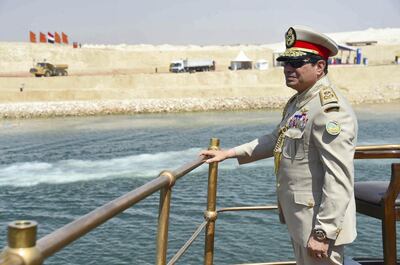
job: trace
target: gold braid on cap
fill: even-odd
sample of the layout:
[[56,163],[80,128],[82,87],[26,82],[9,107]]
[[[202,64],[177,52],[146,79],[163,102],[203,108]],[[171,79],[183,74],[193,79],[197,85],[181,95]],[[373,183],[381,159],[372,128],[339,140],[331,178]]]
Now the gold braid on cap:
[[297,57],[306,55],[307,53],[303,51],[291,48],[286,50],[285,51],[281,56],[288,57]]
[[318,55],[318,52],[314,50],[305,48],[292,47],[294,48],[291,48],[291,50],[301,51],[304,52],[316,54]]

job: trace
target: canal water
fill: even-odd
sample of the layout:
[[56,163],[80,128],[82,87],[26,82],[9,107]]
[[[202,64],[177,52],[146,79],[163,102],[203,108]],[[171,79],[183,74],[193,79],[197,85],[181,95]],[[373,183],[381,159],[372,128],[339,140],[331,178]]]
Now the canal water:
[[[263,111],[190,113],[42,119],[26,120],[4,120],[0,122],[0,247],[6,246],[7,222],[20,219],[36,220],[39,224],[38,237],[45,235],[102,205],[150,181],[163,169],[174,169],[196,158],[200,150],[207,147],[211,136],[221,139],[221,148],[228,148],[251,140],[272,130],[280,118],[280,111]],[[153,264],[155,259],[155,242],[159,197],[157,193],[109,221],[48,259],[45,264]],[[280,225],[276,212],[221,213],[217,219],[215,246],[215,264],[234,264],[292,259],[293,255],[285,226]],[[220,163],[218,186],[218,207],[258,205],[275,205],[273,159],[268,159],[240,167],[234,159]],[[207,166],[203,166],[178,181],[174,188],[171,211],[168,259],[183,245],[203,219],[203,213],[206,207]],[[382,105],[365,105],[356,108],[359,121],[359,145],[372,144],[400,143],[400,115],[398,103]],[[347,256],[382,256],[380,221],[358,215],[358,239],[346,249]],[[389,179],[391,160],[356,161],[356,180]],[[202,264],[204,237],[203,233],[177,264]]]

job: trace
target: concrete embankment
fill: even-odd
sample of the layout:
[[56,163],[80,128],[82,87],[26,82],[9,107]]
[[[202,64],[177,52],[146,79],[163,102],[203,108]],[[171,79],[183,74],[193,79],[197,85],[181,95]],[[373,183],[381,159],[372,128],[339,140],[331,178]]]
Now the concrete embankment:
[[[99,76],[77,76],[42,78],[26,77],[16,77],[0,78],[0,87],[2,91],[0,95],[0,116],[4,118],[18,117],[37,117],[131,113],[162,112],[224,110],[275,108],[282,107],[294,91],[284,86],[282,68],[273,68],[266,71],[223,71],[188,74],[174,74],[168,73],[105,75]],[[385,66],[330,67],[329,74],[331,80],[353,104],[396,101],[400,99],[400,66],[394,65]]]

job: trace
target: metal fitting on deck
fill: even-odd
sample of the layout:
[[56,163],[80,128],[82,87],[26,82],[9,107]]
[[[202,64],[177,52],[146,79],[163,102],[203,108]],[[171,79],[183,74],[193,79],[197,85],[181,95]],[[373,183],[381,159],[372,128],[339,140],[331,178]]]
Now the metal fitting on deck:
[[176,181],[176,176],[172,173],[174,172],[167,170],[162,171],[159,175],[160,176],[165,176],[169,178],[169,185],[170,189],[174,185]]
[[220,140],[217,138],[211,138],[210,140],[210,144],[208,150],[219,150]]
[[33,221],[22,220],[20,221],[15,221],[8,224],[8,246],[4,248],[3,252],[1,254],[1,261],[17,261],[13,264],[35,265],[41,265],[43,262],[43,257],[40,251],[36,246],[37,222]]
[[215,211],[206,211],[205,210],[204,215],[205,220],[210,221],[215,221],[217,218],[217,212]]

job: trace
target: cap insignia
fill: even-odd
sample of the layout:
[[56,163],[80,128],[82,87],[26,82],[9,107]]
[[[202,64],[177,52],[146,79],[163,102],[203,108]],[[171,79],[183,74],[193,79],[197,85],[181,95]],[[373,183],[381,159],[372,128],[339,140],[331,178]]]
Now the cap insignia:
[[326,130],[328,133],[329,134],[334,136],[339,134],[341,132],[341,128],[340,124],[336,121],[328,121],[326,124]]
[[296,35],[295,31],[291,26],[286,33],[285,40],[286,38],[286,47],[289,48],[293,46],[296,41]]

